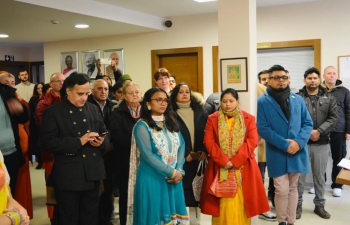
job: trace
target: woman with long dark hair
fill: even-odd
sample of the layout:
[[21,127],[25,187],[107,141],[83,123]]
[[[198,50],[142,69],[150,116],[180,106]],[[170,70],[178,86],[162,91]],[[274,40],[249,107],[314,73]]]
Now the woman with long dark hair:
[[41,154],[40,148],[38,146],[38,138],[39,130],[36,117],[36,108],[40,98],[42,96],[43,92],[44,82],[40,82],[34,85],[33,94],[29,101],[29,106],[31,115],[30,122],[30,146],[32,151],[32,155],[36,157],[36,161],[38,162],[36,169],[41,169],[42,167]]
[[189,208],[190,224],[200,224],[200,215],[199,202],[195,200],[192,183],[196,175],[199,162],[207,158],[207,154],[206,149],[203,143],[204,131],[207,119],[207,114],[196,98],[192,95],[192,91],[187,84],[183,82],[175,86],[170,97],[173,109],[176,113],[178,123],[185,142],[185,159],[186,161],[183,167],[186,174],[183,179],[183,185],[186,203]]
[[134,224],[140,225],[153,224],[188,224],[188,218],[186,210],[184,195],[182,184],[184,157],[185,145],[174,114],[171,108],[167,94],[162,88],[151,88],[145,93],[141,108],[141,119],[134,125],[130,159],[129,185],[128,212],[128,219],[130,224],[132,219]]

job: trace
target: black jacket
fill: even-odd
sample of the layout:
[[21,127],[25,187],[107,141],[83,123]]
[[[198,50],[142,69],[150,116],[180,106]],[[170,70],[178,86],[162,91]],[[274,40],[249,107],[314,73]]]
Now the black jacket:
[[59,103],[53,105],[44,111],[42,123],[40,129],[40,140],[44,149],[54,153],[54,160],[53,169],[51,175],[53,179],[54,187],[60,190],[79,191],[93,189],[98,181],[105,178],[105,174],[103,158],[104,144],[99,147],[95,147],[87,143],[82,146],[79,138],[89,132],[103,133],[107,130],[102,118],[99,108],[87,101],[82,108],[72,105],[66,98]]
[[20,166],[22,166],[25,162],[23,157],[21,148],[18,127],[18,123],[23,124],[27,122],[30,118],[30,114],[29,111],[27,107],[21,103],[22,105],[23,111],[21,114],[17,115],[12,115],[9,111],[8,104],[7,106],[7,101],[10,99],[14,99],[18,101],[16,97],[15,98],[15,93],[16,89],[6,85],[0,83],[0,94],[7,112],[9,115],[11,122],[13,133],[14,135],[16,148],[19,154],[20,158]]
[[324,83],[323,82],[322,86],[327,89],[329,93],[330,93],[336,98],[338,107],[338,120],[336,124],[331,131],[332,132],[344,132],[348,134],[350,134],[350,94],[349,90],[345,87],[342,86],[342,81],[338,80],[337,79],[335,87],[328,89]]
[[220,105],[220,94],[218,93],[212,93],[207,99],[204,106],[204,109],[207,113],[209,115],[217,111]]
[[[110,123],[110,119],[109,118],[112,112],[112,109],[114,105],[116,105],[117,104],[113,102],[109,99],[107,99],[106,102],[106,104],[103,110],[103,114],[101,110],[100,110],[102,117],[103,115],[103,120],[108,130],[108,128]],[[95,105],[100,109],[100,105],[96,102],[92,95],[93,94],[90,94],[87,101]]]
[[319,140],[315,141],[308,140],[308,144],[328,144],[330,140],[330,131],[335,125],[337,121],[338,115],[338,111],[336,99],[330,94],[321,86],[319,88],[318,93],[315,97],[315,101],[313,103],[307,91],[305,86],[297,93],[303,98],[311,117],[313,121],[313,129],[320,131],[320,136]]
[[119,178],[121,177],[125,178],[129,176],[129,171],[130,153],[132,133],[134,125],[137,121],[132,117],[124,99],[120,104],[118,108],[114,109],[110,117],[110,124],[109,128],[111,136],[111,141],[114,145],[114,150],[113,148],[114,153],[115,165],[115,173]]
[[[184,122],[178,114],[176,114],[182,136],[183,136],[185,143],[185,158],[192,151],[196,152],[201,151],[207,152],[203,142],[205,128],[207,120],[208,115],[206,111],[199,105],[192,108],[194,115],[194,130],[195,128],[194,135],[194,147],[192,150],[192,143],[189,131],[187,127]],[[183,178],[183,183],[186,205],[186,206],[193,207],[198,207],[198,202],[194,198],[192,184],[193,180],[196,175],[197,169],[199,164],[199,160],[194,160],[190,162],[185,162],[183,168],[185,172],[185,176]]]

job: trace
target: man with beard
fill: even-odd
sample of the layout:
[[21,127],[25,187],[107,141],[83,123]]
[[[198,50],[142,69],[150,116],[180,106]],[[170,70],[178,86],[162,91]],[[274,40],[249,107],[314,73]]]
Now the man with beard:
[[[304,80],[305,86],[297,93],[303,98],[312,119],[314,126],[308,143],[308,147],[314,184],[315,194],[314,202],[315,206],[314,212],[322,218],[326,219],[330,218],[330,214],[324,209],[325,201],[324,195],[325,191],[325,174],[327,165],[328,157],[330,150],[330,132],[336,123],[338,115],[338,110],[336,100],[332,95],[327,92],[327,90],[320,86],[321,78],[318,69],[312,67],[305,71],[304,76]],[[299,196],[296,214],[297,219],[301,218],[302,206],[306,174],[302,173],[299,178],[298,187],[298,194]]]
[[294,224],[296,217],[296,211],[298,198],[297,185],[300,173],[308,173],[309,169],[307,144],[313,127],[313,123],[305,104],[302,98],[290,91],[288,84],[288,77],[284,68],[279,65],[274,65],[269,70],[270,77],[267,92],[262,95],[258,98],[258,111],[257,116],[258,134],[266,141],[266,159],[269,177],[273,177],[275,189],[275,202],[277,218],[280,225],[290,224]]
[[28,74],[26,70],[20,70],[18,77],[21,82],[20,83],[16,85],[16,91],[19,96],[27,102],[29,102],[29,101],[33,94],[34,84],[29,82],[28,78]]

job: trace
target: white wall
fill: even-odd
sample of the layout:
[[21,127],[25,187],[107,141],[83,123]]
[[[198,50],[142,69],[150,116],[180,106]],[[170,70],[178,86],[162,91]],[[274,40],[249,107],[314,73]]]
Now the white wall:
[[5,60],[5,55],[14,55],[15,61],[33,62],[34,61],[44,61],[43,48],[43,46],[37,47],[27,47],[7,46],[0,46],[0,60]]
[[257,36],[258,42],[271,42],[310,39],[321,39],[321,70],[330,65],[337,67],[337,57],[341,55],[350,55],[350,46],[349,42],[350,32],[349,26],[350,16],[349,11],[350,5],[350,1],[346,0],[325,0],[321,1],[305,3],[262,8],[257,9]]
[[140,85],[143,92],[149,89],[152,84],[151,74],[155,71],[151,71],[151,50],[177,48],[194,47],[203,46],[203,54],[204,88],[204,94],[209,95],[212,91],[212,46],[218,45],[217,13],[211,14],[173,18],[169,18],[173,23],[172,27],[160,32],[156,32],[106,37],[76,40],[71,40],[47,43],[44,44],[45,72],[47,80],[49,75],[56,71],[60,71],[60,52],[75,51],[79,51],[79,69],[81,72],[81,51],[88,50],[102,50],[111,49],[124,48],[125,73],[130,74],[134,81]]

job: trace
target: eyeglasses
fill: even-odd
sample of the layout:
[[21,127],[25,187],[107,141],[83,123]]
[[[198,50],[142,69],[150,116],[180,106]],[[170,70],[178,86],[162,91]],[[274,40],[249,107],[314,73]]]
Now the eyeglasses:
[[279,76],[275,75],[276,76],[272,76],[268,78],[273,79],[276,81],[281,80],[279,79],[287,80],[288,78],[288,76],[286,75]]
[[156,99],[151,99],[149,100],[154,100],[159,104],[164,104],[162,103],[169,104],[170,100],[171,99],[164,98],[166,99],[158,98]]

